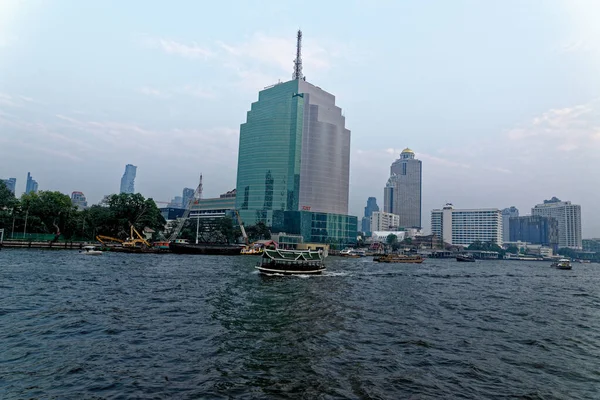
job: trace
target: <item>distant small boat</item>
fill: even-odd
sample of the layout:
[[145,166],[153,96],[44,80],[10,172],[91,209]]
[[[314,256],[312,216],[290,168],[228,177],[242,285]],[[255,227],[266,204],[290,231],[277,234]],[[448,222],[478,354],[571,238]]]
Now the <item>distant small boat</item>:
[[95,246],[84,246],[79,252],[80,254],[85,255],[99,255],[103,254],[103,252],[99,250],[96,249]]
[[391,254],[387,254],[373,259],[375,262],[386,263],[422,263],[424,260],[422,256],[418,255]]
[[459,262],[475,262],[475,258],[471,255],[465,254],[460,254],[456,256],[456,260]]
[[552,264],[552,267],[559,269],[569,270],[573,268],[569,259],[561,259],[556,262]]

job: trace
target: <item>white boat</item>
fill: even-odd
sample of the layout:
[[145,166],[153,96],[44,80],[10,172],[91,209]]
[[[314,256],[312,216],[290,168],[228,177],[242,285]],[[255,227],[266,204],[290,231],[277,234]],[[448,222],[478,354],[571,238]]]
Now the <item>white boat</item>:
[[101,255],[102,253],[102,251],[96,249],[95,246],[84,246],[79,252],[80,254],[85,255]]
[[573,268],[569,259],[561,259],[551,265],[554,267],[558,269],[567,269],[569,270]]

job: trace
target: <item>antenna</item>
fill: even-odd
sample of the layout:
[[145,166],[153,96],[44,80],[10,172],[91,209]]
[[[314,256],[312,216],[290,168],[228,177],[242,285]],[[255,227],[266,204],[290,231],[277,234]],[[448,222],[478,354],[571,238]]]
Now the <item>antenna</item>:
[[294,80],[302,80],[303,78],[302,69],[301,48],[302,34],[301,30],[298,30],[297,35],[297,47],[296,58],[294,61],[294,72],[292,78]]

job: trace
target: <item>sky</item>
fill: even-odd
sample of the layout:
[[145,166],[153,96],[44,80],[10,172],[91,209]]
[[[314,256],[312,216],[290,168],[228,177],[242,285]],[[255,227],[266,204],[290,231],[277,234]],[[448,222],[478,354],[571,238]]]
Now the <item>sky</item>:
[[262,1],[258,2],[222,1],[0,0],[0,178],[17,177],[17,195],[24,191],[27,171],[38,181],[40,190],[83,191],[93,204],[107,194],[118,192],[126,163],[138,166],[135,190],[158,201],[168,201],[187,187],[195,187],[202,172],[205,197],[213,197],[235,187],[239,128],[261,88],[292,78],[296,29],[303,30],[303,71],[308,81],[335,95],[352,133],[349,213],[361,217],[368,196],[375,196],[381,208],[390,165],[407,146],[423,161],[423,224],[428,230],[431,210],[450,202],[457,208],[518,207],[522,216],[530,213],[531,207],[553,196],[582,205],[583,238],[600,236],[600,104],[600,2],[571,0],[511,0],[490,3],[475,0],[302,2]]

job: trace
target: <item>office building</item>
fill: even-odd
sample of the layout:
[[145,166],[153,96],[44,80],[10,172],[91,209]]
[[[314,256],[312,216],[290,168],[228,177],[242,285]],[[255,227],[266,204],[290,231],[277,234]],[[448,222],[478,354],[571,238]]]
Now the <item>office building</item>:
[[260,91],[258,101],[252,104],[245,123],[241,124],[240,131],[236,195],[236,206],[246,226],[260,222],[290,234],[302,234],[306,242],[332,241],[336,243],[356,243],[357,218],[348,215],[350,132],[345,126],[345,119],[340,108],[335,103],[335,96],[307,82],[303,76],[300,54],[301,34],[299,30],[297,52],[292,80],[271,86]]
[[503,237],[504,241],[508,241],[510,236],[510,219],[519,216],[519,211],[515,206],[511,206],[511,207],[503,209],[502,212],[503,233]]
[[71,195],[71,203],[79,209],[85,209],[88,205],[87,200],[83,192],[77,191],[73,191]]
[[4,179],[3,181],[5,184],[7,188],[7,189],[11,191],[13,195],[15,195],[16,183],[16,178],[7,178],[9,179]]
[[26,188],[25,192],[26,194],[33,193],[37,193],[38,189],[38,185],[37,181],[33,179],[29,171],[27,174]]
[[185,208],[183,205],[183,198],[180,196],[175,196],[170,202],[168,205],[168,207],[175,208]]
[[366,234],[366,235],[370,235],[371,229],[371,220],[370,218],[373,212],[379,211],[379,207],[377,204],[375,197],[369,197],[367,201],[367,205],[364,209],[364,215],[362,219],[361,228],[362,232]]
[[182,206],[183,208],[187,208],[187,207],[194,198],[194,196],[195,190],[191,188],[184,188],[182,192]]
[[130,164],[126,164],[125,171],[121,179],[120,193],[126,193],[131,194],[135,193],[134,184],[135,178],[136,176],[137,166],[132,165]]
[[400,223],[400,218],[398,215],[390,213],[377,211],[373,212],[370,218],[370,232],[381,231],[397,231]]
[[422,202],[422,162],[415,158],[415,154],[411,149],[407,148],[401,152],[399,159],[393,162],[390,168],[390,176],[384,189],[384,211],[398,215],[400,218],[400,226],[420,228],[421,224]]
[[532,209],[532,215],[537,216],[550,217],[556,219],[558,224],[558,248],[565,248],[582,249],[581,206],[572,204],[570,201],[562,201],[554,196],[551,200],[545,200],[544,203],[536,205]]
[[510,218],[510,231],[508,239],[511,242],[524,242],[532,244],[537,244],[552,248],[556,252],[558,249],[559,231],[558,222],[555,218],[536,215],[528,216],[514,217]]
[[448,203],[441,209],[434,209],[431,213],[431,223],[432,233],[442,238],[443,242],[454,245],[468,246],[475,241],[484,242],[492,242],[500,246],[503,244],[502,215],[500,210],[496,208],[474,209],[454,209],[453,205]]

